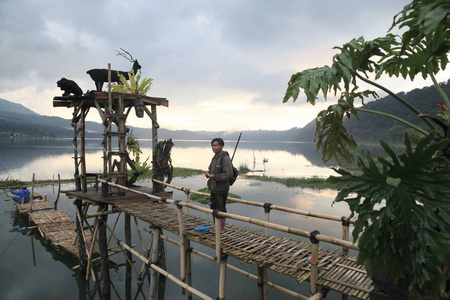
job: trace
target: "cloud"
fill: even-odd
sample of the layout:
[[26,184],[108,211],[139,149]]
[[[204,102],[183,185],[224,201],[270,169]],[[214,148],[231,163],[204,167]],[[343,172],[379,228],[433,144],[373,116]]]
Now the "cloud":
[[[288,129],[296,126],[300,127],[312,120],[320,108],[304,105],[304,96],[295,103],[281,104],[290,76],[299,70],[329,64],[334,53],[333,46],[340,45],[356,37],[363,36],[369,39],[386,34],[394,16],[409,0],[357,1],[327,1],[287,0],[282,2],[249,0],[211,1],[194,0],[166,1],[66,1],[42,1],[20,0],[0,2],[0,50],[2,71],[0,75],[0,97],[23,104],[41,114],[71,117],[71,110],[52,107],[52,97],[63,94],[56,87],[56,81],[63,77],[75,80],[85,92],[96,87],[85,71],[94,68],[106,68],[109,62],[115,70],[131,70],[131,63],[116,54],[116,49],[125,48],[141,63],[143,76],[154,78],[154,84],[149,95],[167,98],[170,102],[169,108],[160,108],[158,116],[166,126],[176,129],[203,130],[206,123],[210,130],[244,129]],[[412,85],[399,83],[404,91]],[[87,119],[95,119],[92,111]],[[428,86],[432,82],[422,82]]]

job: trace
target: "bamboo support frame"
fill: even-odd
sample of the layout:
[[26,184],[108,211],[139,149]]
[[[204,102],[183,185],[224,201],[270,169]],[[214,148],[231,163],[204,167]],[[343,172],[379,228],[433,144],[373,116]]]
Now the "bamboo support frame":
[[316,294],[317,292],[318,269],[318,260],[319,244],[318,242],[316,243],[312,243],[311,246],[311,265],[310,286],[310,295],[312,296]]
[[[305,300],[309,299],[309,298],[288,289],[267,281],[267,285],[272,288],[282,292],[286,294],[295,298]],[[227,268],[231,270],[252,280],[257,281],[258,277],[248,272],[227,263]],[[216,262],[215,258],[200,251],[193,248],[192,247],[191,252],[196,255],[212,262]],[[161,239],[165,240],[175,245],[180,245],[179,242],[161,234]]]
[[197,296],[202,299],[208,300],[212,300],[214,299],[204,294],[192,287],[183,282],[174,276],[163,269],[159,267],[143,256],[134,250],[128,245],[122,242],[119,242],[120,245],[125,248],[138,258],[145,262],[150,268],[163,275],[167,278],[171,280],[183,288],[191,292]]
[[219,300],[225,300],[225,295],[226,279],[227,259],[227,257],[225,256],[220,259],[220,268],[219,287]]
[[[329,220],[333,221],[337,221],[341,222],[341,217],[325,214],[316,213],[282,206],[274,205],[273,204],[269,207],[272,209],[301,215]],[[247,200],[240,199],[231,197],[227,197],[227,200],[238,203],[254,206],[263,207],[264,203]],[[187,188],[177,186],[160,181],[154,178],[153,181],[171,188],[178,190],[185,191]],[[190,193],[205,196],[209,196],[210,194],[202,192],[194,191],[190,191]],[[347,220],[352,224],[354,224],[356,220],[354,219]]]
[[[154,230],[152,244],[152,254],[151,258],[154,265],[158,265],[159,263],[159,245],[161,233],[162,233],[160,228],[155,228]],[[149,292],[149,299],[152,300],[157,300],[158,298],[158,273],[157,269],[153,268],[151,268],[150,275],[151,276]]]
[[[346,217],[342,217],[342,239],[348,241],[349,239],[349,223],[347,218]],[[342,255],[344,256],[348,255],[349,249],[346,247],[342,247]]]
[[82,192],[87,192],[86,164],[85,155],[85,122],[86,112],[87,114],[86,108],[82,105],[81,109],[80,130],[81,128],[80,137],[80,159],[81,175],[80,173],[81,181],[81,186]]
[[[292,234],[309,238],[311,237],[310,232],[303,230],[260,220],[252,218],[234,214],[219,212],[218,216],[232,219],[260,226],[265,227]],[[178,200],[167,199],[146,193],[135,191],[126,187],[125,187],[99,179],[99,181],[105,182],[109,185],[128,190],[144,196],[162,201],[163,200],[168,203],[175,204],[195,209],[196,210],[210,214],[214,211],[210,209],[194,205],[189,203],[181,202]],[[355,250],[359,249],[357,244],[332,237],[320,234],[316,235],[317,240],[325,242]]]
[[221,238],[220,219],[216,217],[215,220],[215,236],[216,248],[215,246],[216,259],[217,263],[221,263],[222,254],[221,247]]
[[[178,218],[179,233],[180,243],[180,280],[184,282],[186,281],[186,248],[184,230],[183,214],[182,210],[182,206],[177,206]],[[185,292],[183,289],[182,293],[185,294]]]

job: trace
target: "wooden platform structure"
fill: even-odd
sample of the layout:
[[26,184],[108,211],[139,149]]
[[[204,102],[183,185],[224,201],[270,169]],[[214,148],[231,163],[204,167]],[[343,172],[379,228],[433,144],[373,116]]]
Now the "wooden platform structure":
[[[226,224],[226,233],[220,237],[221,255],[229,256],[250,264],[254,264],[294,278],[300,283],[311,280],[311,258],[312,244],[307,242],[285,237],[266,236],[263,231],[257,231],[236,225]],[[150,224],[154,227],[158,227],[176,234],[180,234],[179,215],[175,205],[168,204],[167,199],[161,198],[163,202],[125,190],[123,196],[106,199],[102,197],[100,192],[90,188],[86,193],[75,191],[66,192],[67,196],[95,205],[104,204],[112,205],[115,212],[122,212],[137,218]],[[319,268],[317,284],[324,288],[333,290],[355,298],[368,299],[372,286],[372,282],[368,277],[364,267],[356,265],[356,258],[344,255],[337,250],[331,251],[321,247],[318,253],[318,264]],[[214,226],[210,218],[204,218],[189,214],[183,214],[182,226],[183,237],[214,249],[217,245],[216,236],[207,232],[195,231],[196,227],[200,225]],[[139,193],[143,193],[141,188]]]
[[[184,189],[186,201],[173,200],[167,194],[153,193],[163,191],[165,186],[180,189],[166,184],[154,175],[164,173],[164,168],[157,156],[158,136],[157,106],[169,107],[166,98],[159,98],[129,94],[108,92],[93,92],[77,97],[54,97],[52,106],[73,108],[72,126],[74,130],[73,142],[76,190],[65,192],[68,197],[75,199],[76,213],[75,228],[64,230],[78,233],[70,240],[77,240],[80,271],[85,272],[87,281],[92,271],[93,254],[97,246],[101,256],[102,295],[104,299],[111,299],[110,278],[108,267],[109,245],[111,239],[120,247],[130,265],[135,269],[131,257],[135,256],[150,268],[150,299],[158,299],[157,287],[159,274],[166,276],[188,292],[188,300],[194,294],[202,299],[214,299],[191,286],[191,253],[218,263],[220,270],[218,299],[225,300],[225,286],[226,270],[230,269],[257,281],[258,299],[268,299],[268,286],[300,299],[320,299],[326,296],[326,291],[330,289],[361,299],[368,299],[373,284],[363,269],[355,264],[355,258],[347,255],[349,249],[358,250],[357,246],[348,241],[350,220],[342,219],[343,239],[321,235],[318,231],[309,232],[269,222],[270,210],[274,208],[292,213],[301,213],[297,210],[264,204],[265,221],[252,219],[244,216],[214,211],[216,222],[212,224],[211,218],[202,218],[188,213],[189,208],[212,214],[211,209],[189,204],[189,194],[197,192]],[[137,117],[139,105],[142,118],[144,111],[151,120],[153,185],[150,190],[129,188],[127,167],[130,163],[126,146],[127,130],[126,121],[131,109],[135,108]],[[85,156],[85,121],[90,108],[96,109],[103,122],[103,172],[99,174],[88,173]],[[170,274],[159,265],[161,240],[180,246],[180,277]],[[295,278],[299,282],[310,281],[310,298],[269,282],[267,269]],[[51,222],[45,209],[41,212],[27,211],[40,227],[41,233],[56,243],[70,247],[69,242],[60,240],[58,234],[53,234]],[[221,216],[262,226],[263,231],[255,231],[244,227],[227,224],[225,235],[220,233],[218,220]],[[111,229],[106,216],[117,213],[124,216],[124,242],[115,235],[115,223]],[[152,249],[147,249],[144,244],[141,231],[138,226],[138,219],[152,225]],[[251,274],[226,263],[229,256],[258,267],[258,275]],[[135,250],[131,244],[131,218],[134,218],[138,235],[141,243],[142,254]],[[191,247],[190,241],[215,249],[215,257],[210,256]],[[293,234],[310,240],[277,237],[269,234],[269,229]],[[319,246],[319,242],[328,242],[342,247],[342,252],[328,250]],[[198,225],[216,226],[216,234],[194,231]],[[101,182],[101,189],[86,187],[89,176],[94,176],[97,182]],[[163,229],[180,236],[178,242],[163,235]],[[97,212],[88,214],[88,207],[97,206]],[[328,220],[341,221],[341,217],[324,216]],[[242,200],[243,204],[261,206],[261,204]],[[94,219],[94,225],[88,222],[89,217]],[[60,228],[67,225],[63,221]],[[86,233],[85,227],[89,230],[90,235]]]

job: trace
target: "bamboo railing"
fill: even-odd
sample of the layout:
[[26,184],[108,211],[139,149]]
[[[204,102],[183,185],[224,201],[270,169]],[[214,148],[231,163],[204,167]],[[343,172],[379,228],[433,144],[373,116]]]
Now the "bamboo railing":
[[[321,299],[323,296],[317,287],[318,273],[319,242],[324,242],[343,247],[344,252],[349,249],[358,250],[358,245],[343,239],[339,239],[321,234],[317,231],[310,232],[296,228],[286,226],[270,222],[268,216],[267,206],[261,203],[250,201],[232,198],[233,201],[249,205],[260,206],[265,207],[265,221],[230,213],[218,212],[217,216],[257,225],[269,229],[273,229],[282,232],[288,233],[311,239],[311,262],[310,291],[311,299]],[[169,204],[176,205],[178,213],[178,221],[180,242],[178,244],[180,247],[180,284],[176,280],[172,280],[184,289],[190,291],[185,283],[186,277],[186,255],[187,251],[184,233],[183,215],[182,208],[188,209],[188,208],[207,213],[212,214],[213,210],[189,203],[189,193],[194,193],[207,196],[210,194],[197,192],[162,182],[154,179],[157,183],[165,185],[185,192],[187,196],[185,201],[164,198],[143,192],[134,190],[102,179],[98,180],[111,186],[145,196],[152,199],[162,201]],[[218,299],[225,299],[225,282],[227,265],[226,256],[222,256],[221,243],[221,235],[219,227],[219,220],[215,217],[215,223],[216,229],[215,233],[216,245],[214,261],[220,265],[219,294]],[[317,214],[280,206],[274,206],[277,210],[335,221],[344,221],[343,218],[322,214]],[[264,278],[264,272],[260,272],[263,274],[257,277],[258,282],[263,282],[268,285],[267,278]],[[345,220],[347,229],[343,228],[343,233],[347,232],[348,238],[348,227],[352,220]],[[151,268],[154,270],[160,272],[157,268]],[[165,276],[165,273],[160,273]]]

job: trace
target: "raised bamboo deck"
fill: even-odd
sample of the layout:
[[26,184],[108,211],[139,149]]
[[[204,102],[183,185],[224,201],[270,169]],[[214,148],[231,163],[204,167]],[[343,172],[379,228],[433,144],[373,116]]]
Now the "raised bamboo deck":
[[[26,213],[34,224],[35,224],[42,237],[56,246],[59,246],[63,248],[68,252],[78,257],[79,256],[78,243],[76,243],[76,227],[74,222],[65,212],[61,211],[55,210],[53,205],[45,201],[33,202],[30,211],[30,203],[22,204],[15,203],[21,213]],[[85,231],[85,235],[89,246],[92,239],[92,235],[89,231]],[[94,251],[98,253],[98,247],[97,245]]]
[[[226,224],[226,233],[222,235],[221,241],[222,245],[222,252],[241,261],[267,267],[276,272],[284,274],[294,278],[300,283],[309,280],[311,260],[311,247],[309,243],[288,238],[271,236],[266,237],[262,231],[257,231],[234,225]],[[170,205],[153,201],[144,196],[126,192],[121,196],[107,199],[101,197],[101,192],[89,188],[86,193],[74,191],[65,192],[68,197],[78,199],[93,204],[107,203],[113,205],[115,210],[131,215],[153,225],[169,231],[175,234],[179,234],[177,210]],[[319,254],[319,279],[318,284],[325,287],[350,296],[362,299],[369,299],[369,292],[373,289],[372,282],[368,277],[363,266],[356,265],[354,257],[348,256],[342,257],[337,250],[330,251],[321,247]],[[183,219],[186,238],[214,249],[215,245],[215,236],[206,232],[195,231],[196,226],[213,226],[212,218],[204,218],[192,215],[183,215]]]

